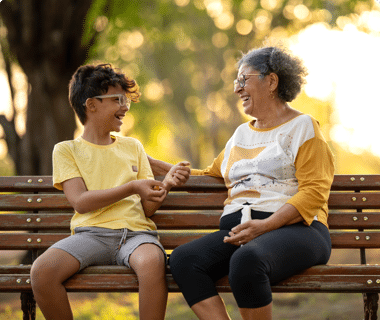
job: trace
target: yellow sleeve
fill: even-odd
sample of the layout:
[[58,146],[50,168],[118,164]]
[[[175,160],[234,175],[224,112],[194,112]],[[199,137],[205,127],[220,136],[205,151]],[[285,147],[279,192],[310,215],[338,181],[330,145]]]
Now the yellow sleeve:
[[62,186],[62,182],[74,178],[78,177],[82,177],[73,155],[68,144],[58,143],[60,144],[55,145],[53,152],[53,186],[59,190],[63,190]]
[[315,137],[307,141],[300,147],[295,161],[296,175],[299,184],[298,191],[287,203],[292,204],[299,212],[308,226],[313,222],[315,216],[318,216],[318,220],[327,225],[327,218],[328,212],[327,203],[329,196],[331,186],[334,176],[334,162],[333,155],[328,145],[324,139],[316,123],[314,123],[314,128],[316,133]]
[[145,151],[143,145],[138,140],[137,146],[138,150],[139,166],[140,170],[139,170],[137,178],[138,180],[143,179],[154,179],[154,176]]
[[225,150],[223,148],[223,151],[219,154],[217,158],[215,158],[212,164],[205,169],[202,170],[198,169],[191,169],[191,175],[206,175],[224,178],[221,172],[221,166],[224,158],[224,154]]

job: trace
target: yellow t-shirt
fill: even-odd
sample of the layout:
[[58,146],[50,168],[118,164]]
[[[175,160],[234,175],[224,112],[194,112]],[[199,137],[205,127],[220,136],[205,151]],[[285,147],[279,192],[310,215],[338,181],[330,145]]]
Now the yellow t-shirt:
[[[57,189],[62,190],[61,183],[66,180],[78,177],[82,177],[88,190],[103,190],[113,188],[121,185],[133,180],[146,179],[154,179],[146,154],[141,143],[137,139],[126,137],[113,137],[114,141],[111,145],[95,145],[80,137],[75,140],[61,142],[55,145],[53,152],[53,184]],[[73,233],[75,227],[92,226],[113,229],[118,229],[127,228],[134,231],[149,230],[156,230],[156,226],[152,220],[145,216],[141,202],[140,196],[136,194],[125,198],[109,206],[83,214],[75,213],[71,221],[71,229]]]
[[191,170],[191,175],[210,175],[224,178],[228,192],[223,215],[229,214],[248,206],[253,209],[268,212],[274,212],[286,203],[292,204],[299,212],[304,219],[305,224],[309,225],[315,220],[320,221],[327,226],[328,208],[327,203],[334,174],[334,161],[332,153],[322,134],[317,121],[310,116],[302,114],[291,120],[274,128],[264,129],[257,129],[250,123],[246,123],[238,127],[224,149],[209,167],[204,170]]

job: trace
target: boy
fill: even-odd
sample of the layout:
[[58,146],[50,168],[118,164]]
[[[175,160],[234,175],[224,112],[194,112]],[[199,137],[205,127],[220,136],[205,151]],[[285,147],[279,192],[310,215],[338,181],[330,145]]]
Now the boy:
[[167,290],[165,274],[166,254],[157,237],[156,225],[149,218],[158,209],[171,187],[185,183],[189,176],[188,162],[178,163],[166,176],[163,182],[155,181],[147,157],[140,142],[135,139],[110,135],[114,131],[119,132],[124,115],[129,109],[131,101],[138,102],[140,92],[136,82],[115,70],[109,65],[81,66],[74,74],[69,84],[69,97],[70,103],[84,127],[83,135],[75,140],[61,142],[56,145],[53,152],[53,183],[56,188],[63,190],[68,200],[75,210],[71,223],[72,235],[54,244],[34,262],[31,272],[32,287],[36,301],[46,319],[74,319],[63,282],[80,270],[90,265],[125,265],[132,268],[137,275],[139,283],[139,301],[140,319],[164,319],[167,299]]

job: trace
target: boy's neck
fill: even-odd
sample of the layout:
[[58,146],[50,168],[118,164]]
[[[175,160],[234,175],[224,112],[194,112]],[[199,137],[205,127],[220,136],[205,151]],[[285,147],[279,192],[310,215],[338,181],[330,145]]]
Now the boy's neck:
[[89,130],[85,128],[85,129],[82,135],[82,138],[87,141],[93,144],[100,145],[108,145],[112,144],[115,140],[112,138],[110,133],[102,134],[99,131],[95,132],[91,130]]

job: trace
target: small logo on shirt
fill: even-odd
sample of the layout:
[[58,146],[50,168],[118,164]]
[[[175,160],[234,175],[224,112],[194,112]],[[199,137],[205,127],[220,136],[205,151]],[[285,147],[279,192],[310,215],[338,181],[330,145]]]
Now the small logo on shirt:
[[133,173],[134,172],[138,172],[138,170],[137,166],[133,165],[132,168]]

